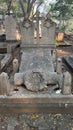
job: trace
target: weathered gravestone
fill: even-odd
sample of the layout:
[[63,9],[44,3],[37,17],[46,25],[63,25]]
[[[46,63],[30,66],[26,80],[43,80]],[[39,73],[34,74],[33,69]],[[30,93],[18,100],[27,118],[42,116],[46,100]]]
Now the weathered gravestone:
[[13,17],[11,16],[7,16],[5,19],[5,24],[6,36],[6,40],[9,41],[16,41],[17,40],[16,37],[16,23]]
[[[14,79],[14,81],[15,85],[19,85],[24,84],[28,90],[35,91],[45,90],[43,89],[48,86],[46,85],[48,84],[59,84],[60,79],[61,79],[54,70],[53,61],[51,54],[52,46],[54,50],[55,48],[54,40],[55,32],[55,24],[49,20],[47,19],[44,21],[42,17],[40,17],[38,12],[37,11],[36,17],[33,18],[32,22],[27,21],[23,22],[21,29],[22,35],[22,43],[21,47],[22,53],[21,62],[19,70],[19,73],[15,74]],[[41,40],[40,42],[39,31],[39,21],[41,20],[43,30]],[[36,43],[34,39],[34,34],[35,26],[36,28]],[[36,26],[34,24],[34,19],[35,21]],[[21,82],[18,82],[18,78],[19,80]],[[51,39],[50,37],[51,35]],[[45,23],[45,26],[44,24]]]
[[[55,48],[54,39],[55,41],[55,29],[56,25],[49,17],[48,15],[47,17],[44,21],[44,18],[39,15],[39,12],[37,12],[36,15],[32,20],[33,21],[26,20],[26,21],[22,23],[21,28],[21,32],[22,40],[21,49],[23,50],[24,47],[29,47],[33,46],[34,47],[38,46],[42,46],[46,47],[44,46],[51,47]],[[36,39],[34,39],[34,34],[36,30]],[[40,37],[40,32],[41,34],[41,40]],[[41,33],[40,31],[41,29]]]

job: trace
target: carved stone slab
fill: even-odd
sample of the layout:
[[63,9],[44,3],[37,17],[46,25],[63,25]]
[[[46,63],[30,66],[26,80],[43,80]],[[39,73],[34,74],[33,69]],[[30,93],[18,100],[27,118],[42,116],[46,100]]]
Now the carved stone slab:
[[26,22],[22,25],[21,26],[21,34],[22,42],[21,47],[24,47],[24,44],[33,44],[34,40],[34,30],[32,25],[27,21],[28,22]]
[[55,24],[53,23],[49,23],[47,20],[47,24],[46,22],[44,26],[43,22],[41,26],[42,31],[42,35],[41,42],[43,44],[54,44],[55,40]]

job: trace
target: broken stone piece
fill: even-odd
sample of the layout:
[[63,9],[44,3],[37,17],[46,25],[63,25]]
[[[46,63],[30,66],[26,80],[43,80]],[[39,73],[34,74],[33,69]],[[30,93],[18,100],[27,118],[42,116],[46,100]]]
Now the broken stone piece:
[[0,95],[9,95],[10,91],[10,85],[7,73],[3,72],[2,72],[0,76]]
[[47,87],[47,83],[43,76],[41,72],[37,72],[29,71],[25,74],[24,79],[24,83],[27,89],[31,91],[35,91],[34,92],[43,90]]
[[23,84],[23,80],[24,74],[22,73],[15,73],[14,78],[14,85],[17,85],[18,86]]
[[29,71],[25,73],[27,74],[24,75],[24,83],[27,89],[33,91],[39,91],[43,90],[48,87],[47,84],[49,85],[49,84],[53,85],[54,83],[54,85],[57,84],[58,84],[61,89],[62,83],[62,75],[60,75],[55,72],[50,72],[46,71],[48,72],[33,71]]
[[48,71],[50,72],[46,71],[48,72],[43,73],[45,79],[48,85],[50,84],[53,85],[57,85],[58,84],[61,89],[62,85],[63,75],[61,74],[57,74],[56,72],[52,72]]
[[54,85],[58,84],[61,89],[62,84],[61,86],[62,82],[62,75],[60,75],[55,72],[47,72],[49,71],[45,72],[40,71],[34,70],[36,71],[32,70],[28,70],[30,71],[26,71],[26,73],[16,73],[14,76],[14,85],[18,85],[16,86],[22,85],[22,84],[26,86],[27,90],[33,91],[34,92],[43,90],[48,87],[47,84],[49,85],[49,84],[53,85],[54,83]]

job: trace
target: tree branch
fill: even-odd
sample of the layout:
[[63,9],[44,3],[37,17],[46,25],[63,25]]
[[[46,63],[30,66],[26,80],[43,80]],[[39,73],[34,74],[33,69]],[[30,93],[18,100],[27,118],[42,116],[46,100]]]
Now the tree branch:
[[8,7],[7,12],[8,10],[8,16],[10,13],[11,8],[12,0],[9,1],[11,2],[8,2]]
[[25,18],[25,10],[23,4],[24,6],[24,4],[23,0],[19,0],[20,5],[24,16]]
[[27,6],[28,4],[27,10],[27,14],[29,12],[30,4],[31,0],[28,0]]
[[38,6],[37,7],[37,11],[38,9],[41,5],[43,2],[40,2]]
[[32,7],[36,0],[32,0],[32,2],[30,4],[29,11],[31,12]]

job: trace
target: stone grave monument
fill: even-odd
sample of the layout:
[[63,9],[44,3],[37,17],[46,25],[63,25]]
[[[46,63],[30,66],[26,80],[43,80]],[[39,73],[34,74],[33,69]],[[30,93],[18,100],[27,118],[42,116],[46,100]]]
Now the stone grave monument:
[[[3,112],[3,108],[9,111],[10,109],[12,113],[12,109],[13,110],[17,112],[42,112],[46,111],[46,112],[50,111],[54,112],[58,110],[57,108],[59,108],[60,111],[59,112],[66,110],[66,112],[69,112],[69,109],[65,109],[65,107],[73,105],[73,95],[71,95],[71,77],[69,73],[66,73],[62,74],[61,71],[61,63],[59,59],[56,60],[56,52],[55,54],[56,48],[54,43],[55,33],[55,23],[48,17],[45,19],[42,18],[39,14],[39,12],[37,12],[35,17],[31,19],[31,21],[28,19],[24,20],[21,26],[22,41],[21,46],[21,57],[20,66],[17,59],[15,58],[13,61],[13,74],[10,78],[12,78],[12,82],[10,82],[10,80],[8,76],[7,73],[1,73],[0,76],[0,108],[1,110],[1,107]],[[56,61],[58,62],[57,69],[54,66],[54,65]],[[60,90],[58,94],[53,90],[57,90],[58,89]],[[8,130],[9,129],[12,127],[10,123],[8,126]],[[34,30],[36,30],[36,37],[34,37]],[[54,91],[52,91],[50,93],[50,89]],[[40,23],[41,21],[41,25],[39,25]],[[12,130],[14,128],[13,126]],[[3,81],[4,79],[4,83]]]
[[[22,37],[21,51],[22,51],[21,63],[20,64],[19,73],[16,73],[14,77],[14,81],[15,85],[25,85],[28,90],[35,91],[40,91],[45,89],[46,87],[47,89],[47,84],[59,84],[60,86],[60,82],[62,77],[58,75],[57,74],[54,69],[53,61],[51,53],[51,50],[54,50],[55,48],[54,40],[55,36],[55,24],[51,19],[50,21],[48,17],[45,21],[39,14],[39,12],[37,12],[35,17],[32,20],[32,21],[27,20],[23,22],[21,27]],[[36,40],[34,37],[34,31],[36,28]],[[39,35],[40,29],[41,28],[41,36],[41,40]],[[39,21],[40,21],[42,26],[40,28],[39,27]],[[18,81],[19,78],[20,84]]]

